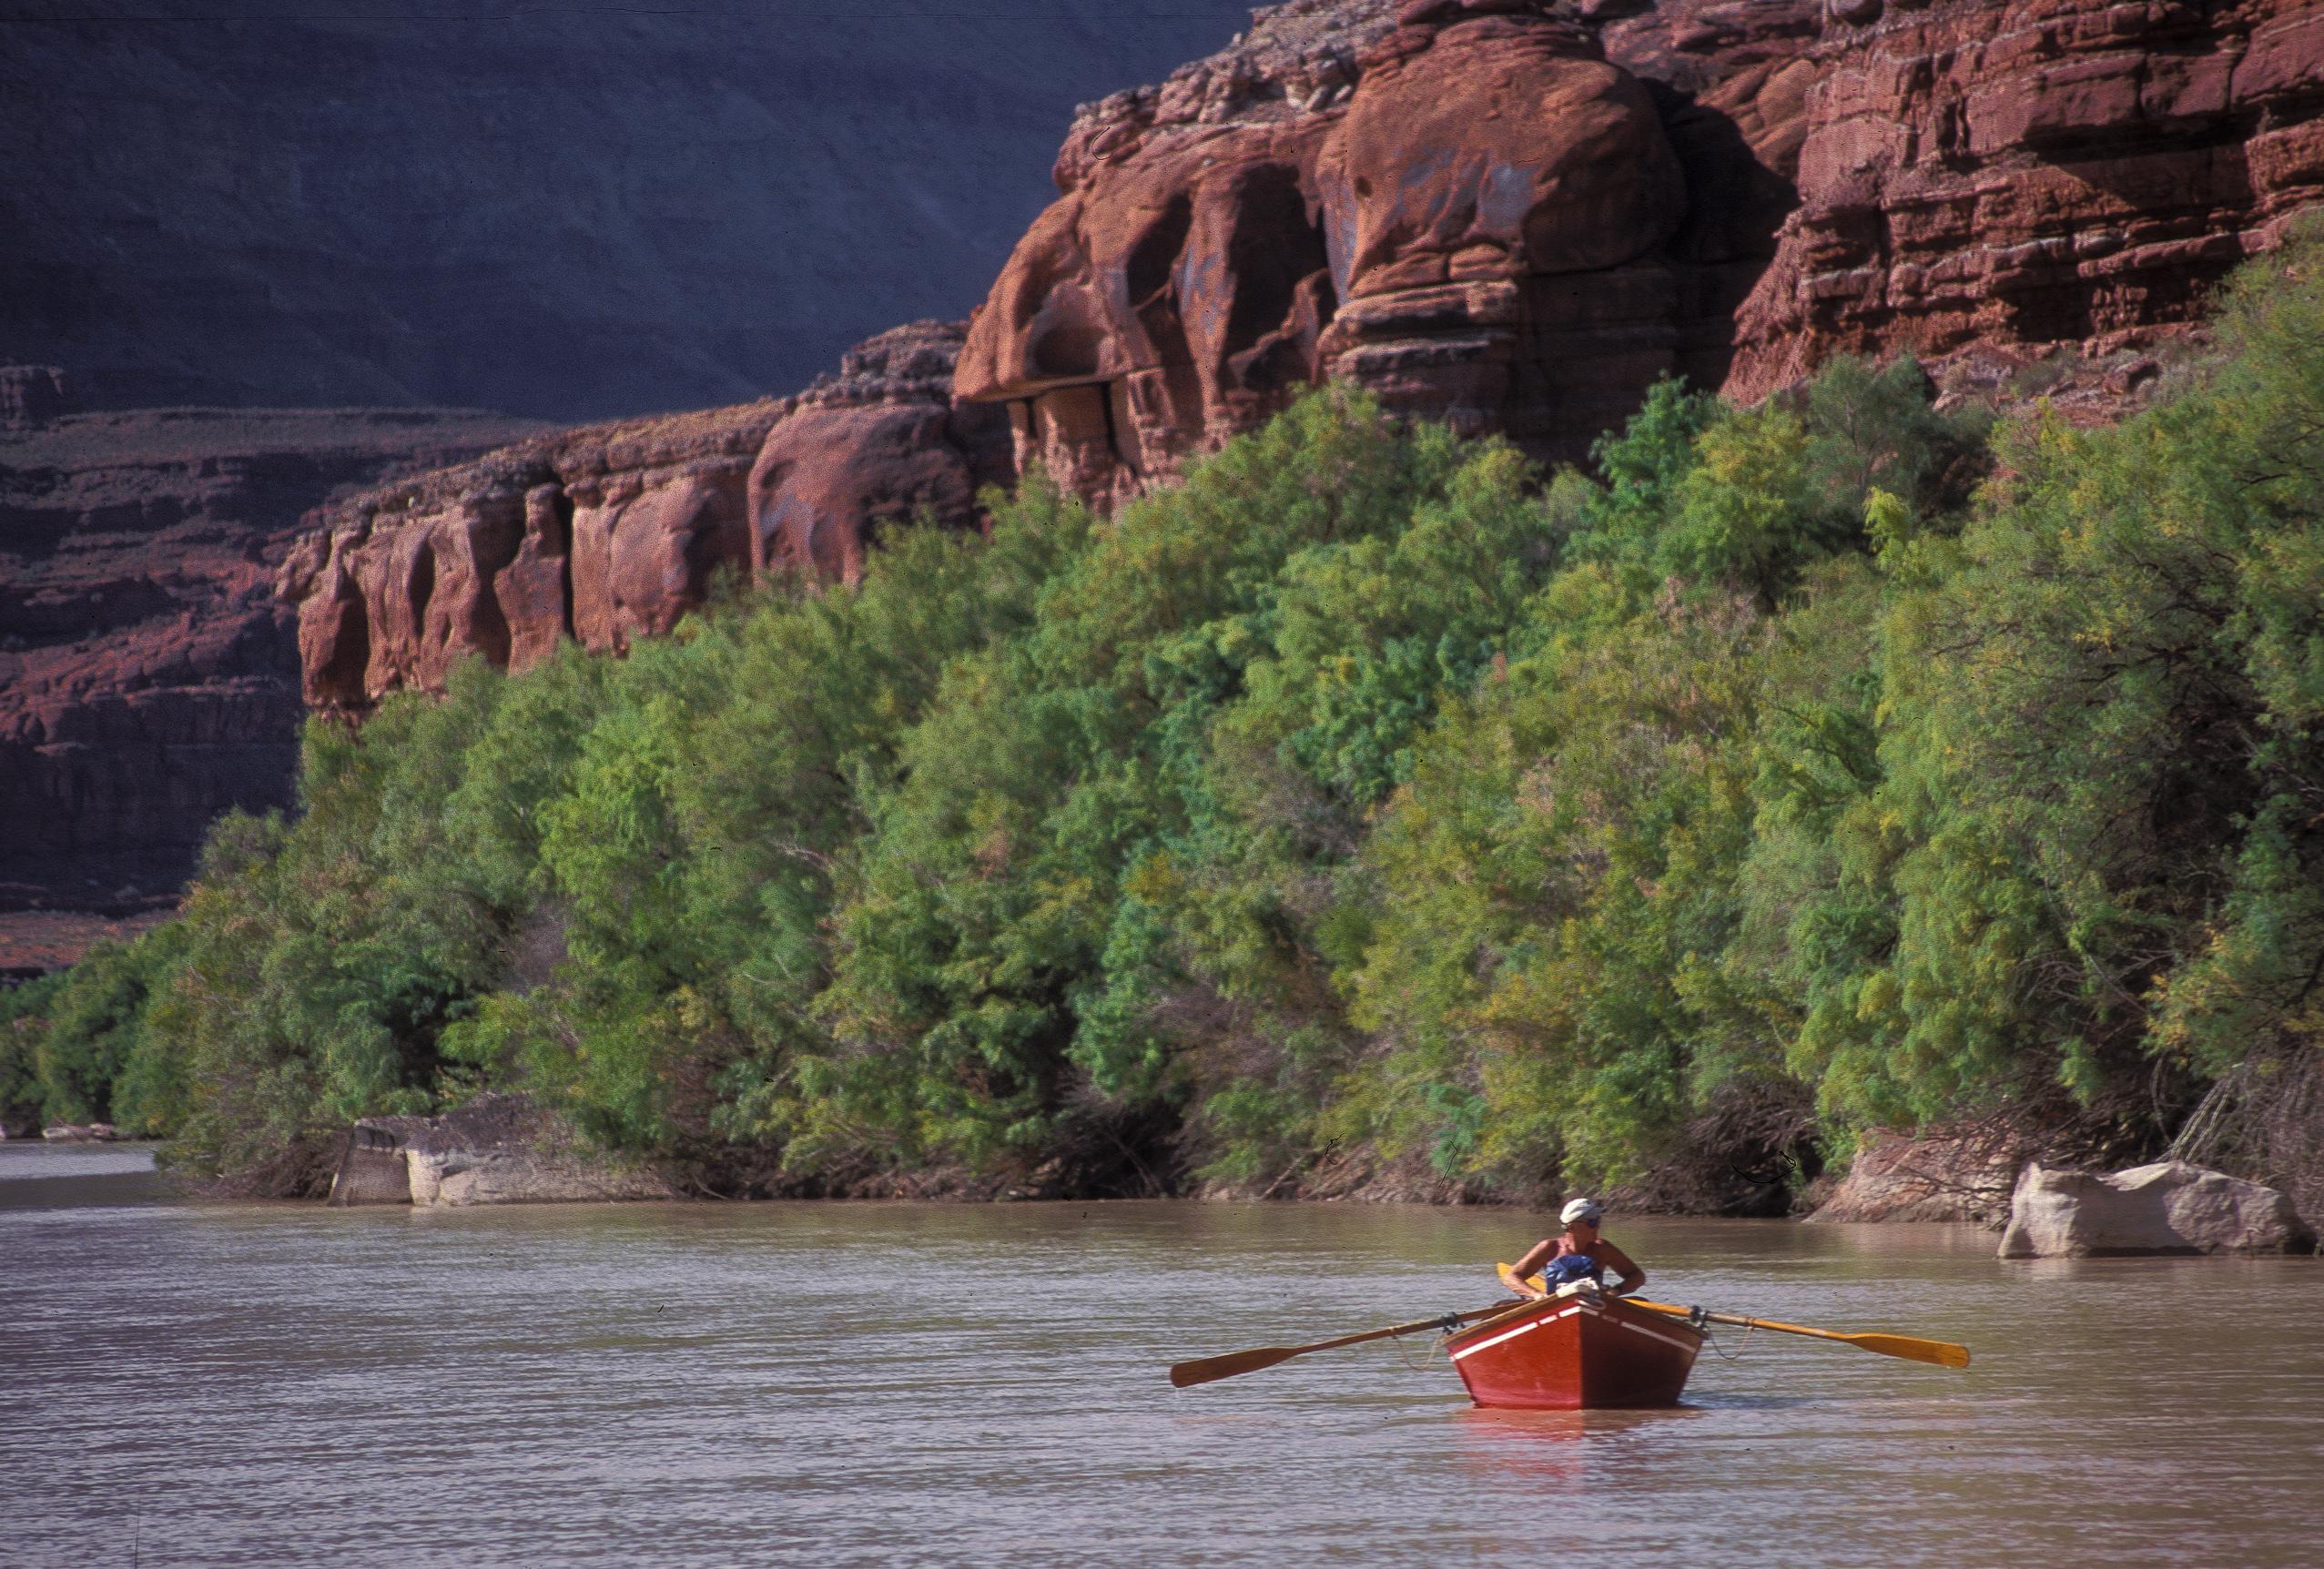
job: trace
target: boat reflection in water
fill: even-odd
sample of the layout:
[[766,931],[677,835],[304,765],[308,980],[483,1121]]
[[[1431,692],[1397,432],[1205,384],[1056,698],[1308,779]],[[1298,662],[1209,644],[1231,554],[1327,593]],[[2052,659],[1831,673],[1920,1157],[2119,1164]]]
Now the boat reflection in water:
[[1457,1452],[1465,1469],[1480,1478],[1517,1483],[1535,1493],[1598,1491],[1625,1480],[1652,1481],[1658,1456],[1669,1453],[1661,1437],[1714,1414],[1709,1408],[1678,1405],[1659,1408],[1548,1410],[1468,1407],[1457,1412]]
[[1548,1445],[1588,1440],[1595,1441],[1645,1433],[1660,1427],[1694,1421],[1712,1414],[1712,1408],[1680,1403],[1669,1407],[1585,1410],[1527,1410],[1470,1406],[1456,1412],[1463,1438],[1474,1441],[1481,1453],[1523,1464],[1527,1456],[1540,1456]]

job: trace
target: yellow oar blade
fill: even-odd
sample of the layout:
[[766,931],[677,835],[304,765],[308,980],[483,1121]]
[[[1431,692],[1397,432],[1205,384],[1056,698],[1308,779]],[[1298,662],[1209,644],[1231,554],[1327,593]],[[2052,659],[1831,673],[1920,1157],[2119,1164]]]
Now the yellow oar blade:
[[1839,1337],[1862,1349],[1882,1354],[1956,1369],[1968,1367],[1971,1359],[1968,1349],[1959,1344],[1883,1333],[1845,1334]]
[[[1761,1329],[1844,1342],[1880,1354],[1957,1369],[1968,1367],[1971,1354],[1965,1346],[1927,1339],[1877,1332],[1842,1332],[1739,1315],[1711,1312],[1704,1315],[1710,1321]],[[1682,1318],[1691,1316],[1692,1309],[1631,1297],[1626,1300],[1632,1305]]]

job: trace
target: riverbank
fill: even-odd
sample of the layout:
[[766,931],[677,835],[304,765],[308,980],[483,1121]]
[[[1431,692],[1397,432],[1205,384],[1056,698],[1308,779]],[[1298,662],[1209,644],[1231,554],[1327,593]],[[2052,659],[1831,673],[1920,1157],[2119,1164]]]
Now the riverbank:
[[[2317,1231],[2281,1193],[2177,1160],[2112,1174],[2045,1170],[2037,1161],[2025,1166],[1999,1217],[1934,1215],[1923,1184],[1942,1159],[1961,1159],[1964,1141],[1897,1141],[1860,1165],[1832,1200],[1791,1218],[1829,1226],[1952,1223],[2003,1234],[1997,1252],[2003,1259],[2191,1254],[2305,1255],[2318,1251]],[[690,1201],[675,1184],[646,1168],[591,1153],[552,1117],[502,1096],[445,1118],[370,1119],[346,1139],[326,1205],[333,1209],[457,1210]],[[123,1190],[141,1198],[203,1196],[200,1185],[169,1181],[155,1169],[156,1147],[51,1143],[36,1149],[18,1143],[14,1162],[0,1163],[0,1181],[31,1175],[47,1181],[17,1184],[0,1202],[42,1204],[76,1182],[135,1178]],[[1243,1202],[1436,1208],[1449,1205],[1406,1192],[1360,1189],[1349,1193],[1264,1200],[1213,1189],[1173,1201],[1217,1206]],[[970,1204],[1036,1199],[968,1183],[941,1188],[921,1194],[884,1191],[824,1195],[815,1201]],[[1555,1203],[1486,1198],[1463,1201],[1466,1208],[1512,1210],[1546,1232]],[[1618,1190],[1609,1200],[1626,1224],[1658,1217],[1626,1204]],[[1868,1214],[1865,1195],[1908,1199]],[[212,1185],[206,1196],[214,1202],[239,1199]],[[1051,1197],[1060,1206],[1112,1200]],[[755,1202],[800,1201],[794,1196]]]

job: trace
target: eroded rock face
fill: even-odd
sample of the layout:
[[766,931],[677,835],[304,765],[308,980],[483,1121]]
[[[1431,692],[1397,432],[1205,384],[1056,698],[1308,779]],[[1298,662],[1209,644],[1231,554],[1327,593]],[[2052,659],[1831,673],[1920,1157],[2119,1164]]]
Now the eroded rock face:
[[2009,1215],[2014,1181],[2028,1152],[2006,1131],[1974,1129],[1964,1132],[1931,1131],[1916,1137],[1875,1129],[1862,1135],[1845,1178],[1808,1219],[1820,1222],[1966,1221],[1998,1229]]
[[1665,373],[1755,400],[1844,351],[2020,364],[2053,354],[2122,358],[2196,321],[2208,287],[2324,196],[2324,14],[2309,1],[2110,0],[1304,0],[1263,14],[1234,48],[1083,110],[1056,166],[1061,197],[1025,237],[976,317],[957,383],[963,398],[1010,404],[1020,453],[1098,499],[1132,494],[1325,378],[1372,387],[1394,408],[1508,435],[1541,457],[1576,458]]
[[2246,258],[2271,245],[2288,216],[2324,198],[2324,12],[2308,0],[2199,5],[2179,0],[1954,0],[1927,5],[1833,0],[1826,30],[1808,58],[1817,74],[1798,164],[1799,209],[1785,222],[1778,258],[1740,313],[1740,354],[1728,390],[1752,399],[1797,378],[1833,353],[1915,350],[1930,359],[1994,345],[2069,343],[2092,355],[2142,344],[2197,319],[2207,290]]
[[748,559],[744,484],[756,447],[783,410],[773,403],[585,429],[536,439],[399,486],[369,492],[328,510],[287,561],[277,582],[279,597],[297,605],[303,697],[311,708],[359,711],[395,689],[441,689],[453,663],[472,653],[519,671],[544,659],[568,639],[602,652],[624,652],[636,637],[661,634],[706,596],[715,571]]
[[390,689],[434,685],[468,652],[523,668],[567,638],[612,652],[668,629],[721,570],[852,577],[877,530],[922,511],[955,526],[973,521],[975,491],[1034,463],[1101,504],[1136,495],[1327,379],[1370,388],[1392,409],[1507,436],[1541,459],[1577,460],[1667,374],[1751,400],[1789,385],[1836,353],[1918,351],[1960,389],[1997,388],[2035,359],[2086,366],[2071,392],[2093,417],[2133,400],[2157,367],[2143,349],[2196,323],[2207,286],[2324,197],[2324,5],[2293,0],[1296,0],[1263,13],[1229,49],[1080,111],[1054,167],[1061,197],[1026,233],[966,330],[925,322],[874,339],[834,378],[791,400],[573,432],[340,511],[281,580],[298,602],[309,701],[359,711]]
[[999,410],[953,401],[950,384],[964,332],[960,325],[923,322],[885,333],[845,356],[839,376],[808,390],[768,432],[748,477],[749,562],[754,574],[789,571],[854,581],[861,572],[865,550],[881,529],[927,515],[955,528],[974,521],[978,489],[1014,478],[1009,424]]
[[[1524,0],[1308,1],[1261,14],[1246,40],[1152,88],[1115,96],[1079,117],[1056,168],[1062,196],[1025,238],[974,319],[956,385],[963,399],[1010,404],[1020,463],[1038,458],[1069,485],[1100,498],[1131,494],[1170,474],[1181,459],[1263,420],[1303,388],[1331,378],[1373,388],[1393,407],[1511,436],[1546,456],[1577,457],[1661,374],[1724,377],[1731,307],[1772,255],[1806,85],[1766,58],[1797,36],[1813,7],[1771,0],[1736,30],[1616,38],[1572,6]],[[1642,79],[1629,59],[1687,63],[1685,89]],[[1723,91],[1721,110],[1695,101]]]
[[2023,1172],[2013,1195],[2009,1225],[1999,1249],[2001,1258],[2230,1252],[2309,1253],[2316,1249],[2316,1238],[2282,1192],[2182,1161],[2167,1160],[2109,1174],[2053,1170],[2033,1163]]
[[963,329],[921,322],[884,334],[849,354],[840,373],[790,399],[562,432],[491,453],[471,463],[358,497],[328,511],[286,564],[277,587],[297,607],[304,696],[311,707],[359,713],[392,690],[440,690],[456,662],[472,654],[519,672],[549,658],[563,641],[615,654],[669,630],[708,598],[721,572],[747,577],[802,571],[842,578],[859,572],[865,542],[884,524],[925,514],[949,527],[971,524],[978,487],[1011,478],[1005,420],[998,410],[955,407],[949,389]]

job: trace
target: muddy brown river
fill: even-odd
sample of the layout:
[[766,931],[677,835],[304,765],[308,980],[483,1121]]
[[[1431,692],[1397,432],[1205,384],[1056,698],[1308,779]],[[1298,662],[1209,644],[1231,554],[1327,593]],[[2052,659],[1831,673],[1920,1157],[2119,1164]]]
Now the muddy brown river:
[[1675,1412],[1556,1414],[1477,1412],[1428,1337],[1369,1344],[1181,1392],[1163,1378],[1172,1360],[1350,1332],[1495,1301],[1490,1268],[1556,1226],[1541,1214],[1340,1206],[804,1204],[563,1207],[437,1212],[190,1203],[170,1197],[136,1150],[0,1148],[0,1562],[23,1565],[498,1565],[1545,1564],[1733,1565],[2313,1565],[2324,1563],[2324,1264],[2307,1259],[1999,1262],[1993,1236],[1965,1228],[1609,1220],[1608,1232],[1650,1270],[1654,1297],[1844,1330],[1883,1329],[1969,1343],[1976,1361],[1961,1373],[1790,1337],[1723,1331]]

